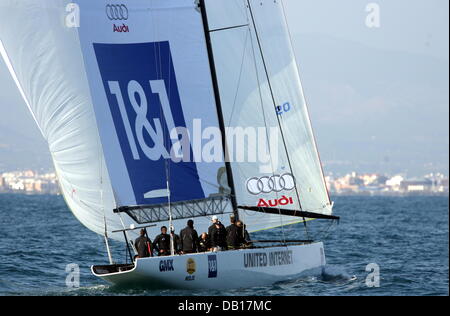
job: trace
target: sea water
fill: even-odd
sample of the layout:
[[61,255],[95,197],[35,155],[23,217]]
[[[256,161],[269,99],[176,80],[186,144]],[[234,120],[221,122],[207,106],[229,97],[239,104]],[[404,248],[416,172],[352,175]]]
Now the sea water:
[[[221,295],[230,296],[329,295],[449,295],[449,210],[447,197],[335,197],[335,211],[341,218],[339,225],[331,225],[326,221],[314,221],[307,224],[308,236],[302,223],[274,231],[262,232],[252,235],[253,239],[302,239],[313,236],[324,241],[328,265],[322,270],[310,272],[296,279],[263,287],[213,291],[151,290],[117,289],[92,276],[89,268],[91,264],[108,263],[104,240],[81,225],[67,208],[61,196],[0,195],[0,295],[191,295],[198,296]],[[66,283],[73,266],[80,268],[79,288],[69,288]],[[119,243],[112,243],[113,252],[116,260],[126,260],[125,247]]]

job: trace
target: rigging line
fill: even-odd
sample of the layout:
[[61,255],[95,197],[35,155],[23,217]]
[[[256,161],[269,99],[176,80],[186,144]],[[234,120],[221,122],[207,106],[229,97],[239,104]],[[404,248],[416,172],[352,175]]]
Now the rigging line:
[[220,185],[216,184],[215,184],[211,182],[206,179],[203,178],[199,176],[199,180],[202,182],[204,182],[204,183],[209,185],[215,188],[216,189],[220,189],[221,187]]
[[[267,65],[262,48],[262,44],[257,30],[256,23],[253,13],[252,7],[249,0],[247,0],[249,11],[252,19],[253,25],[261,56],[270,91],[274,105],[274,110],[275,110],[278,123],[283,142],[286,152],[288,162],[291,172],[293,173],[292,163],[291,162],[287,148],[287,146],[280,118],[276,110],[277,106],[274,91],[271,83]],[[301,204],[300,195],[298,189],[297,184],[295,184],[295,188],[297,197],[299,203],[300,209],[303,209]],[[307,236],[309,239],[309,235],[306,223],[306,219],[304,217],[304,225]]]
[[245,40],[243,53],[239,76],[234,99],[233,106],[228,125],[229,127],[231,124],[231,122],[233,118],[236,107],[237,100],[243,72],[245,59],[247,46],[248,38],[249,33],[250,35],[250,29],[249,32],[246,32],[246,38]]
[[[319,160],[321,176],[322,176],[323,184],[325,188],[328,198],[328,202],[331,206],[332,203],[330,193],[326,184],[325,176],[322,162],[321,157],[319,152],[316,138],[312,124],[309,114],[308,106],[308,102],[306,100],[306,96],[304,92],[303,86],[300,81],[300,89],[305,102],[304,101],[305,106],[307,119],[309,123],[314,144],[314,148],[316,153]],[[280,0],[287,31],[292,53],[294,58],[295,64],[297,68],[298,76],[300,77],[298,58],[297,58],[295,50],[293,49],[293,45],[292,34],[289,25],[283,0]]]
[[[260,96],[262,112],[263,114],[264,122],[267,129],[267,121],[265,112],[264,108],[264,104],[261,89],[261,83],[259,78],[259,74],[258,67],[256,61],[256,55],[252,36],[251,38],[252,48],[255,70],[256,76],[258,83],[258,88]],[[268,142],[269,154],[271,158],[272,172],[273,175],[275,175],[275,170],[271,152],[270,147],[270,139],[267,130],[266,131],[266,137]],[[281,207],[279,207],[279,212],[281,225],[280,225],[282,232],[283,240],[285,241],[286,239],[284,229],[283,219],[282,214]],[[276,192],[276,196],[278,200],[279,197],[278,192]],[[249,19],[247,10],[246,9],[247,19]],[[255,28],[255,35],[257,35],[256,32],[256,26],[254,26]],[[285,147],[286,151],[288,150]],[[262,50],[260,53],[262,54]]]
[[103,191],[103,167],[102,150],[101,145],[99,139],[99,137],[97,137],[97,144],[99,163],[99,171],[100,191],[100,198],[101,210],[103,214],[104,220],[105,232],[105,236],[107,239],[107,225],[106,214],[106,210],[104,206]]
[[[266,137],[268,144],[269,156],[270,156],[272,171],[273,176],[275,172],[274,167],[270,146],[270,139],[267,130],[267,122],[265,113],[264,108],[264,103],[262,95],[261,86],[261,82],[259,76],[258,66],[257,66],[255,49],[253,41],[253,39],[251,36],[251,41],[253,60],[254,65],[255,69],[255,74],[258,86],[258,91],[260,98],[260,102],[261,108],[263,115],[264,124],[266,128]],[[281,215],[281,209],[279,209],[280,221],[280,227],[281,227],[285,226],[283,224],[283,219]],[[287,240],[284,233],[284,229],[282,228],[282,233],[283,241]],[[249,20],[248,13],[246,9],[247,19],[248,20]],[[249,33],[251,33],[251,29],[249,25]],[[276,193],[276,196],[278,200],[278,193]]]
[[[169,220],[170,232],[174,229],[173,224],[173,220],[171,204],[171,192],[170,188],[171,168],[170,161],[167,160],[166,165],[167,188],[168,192],[168,200],[169,216]],[[168,84],[169,88],[168,90],[169,109],[170,107],[172,94],[171,93],[171,76],[172,60],[172,56],[170,52],[170,46],[169,51],[167,58],[168,58],[168,72],[169,80]],[[175,254],[174,237],[170,234],[170,243],[171,255]],[[171,143],[171,132],[169,129],[168,133],[168,137],[169,147]],[[171,21],[173,16],[173,12],[171,9],[169,21]],[[169,23],[169,34],[172,29],[172,24]],[[169,160],[171,156],[171,149],[169,148]],[[182,107],[180,111],[183,111]],[[176,122],[175,125],[175,130],[176,128]],[[178,131],[177,134],[178,139]]]
[[249,24],[244,24],[242,25],[238,25],[229,27],[225,27],[211,30],[209,32],[211,33],[223,31],[235,29],[240,28],[247,27],[248,25]]
[[154,40],[153,44],[156,72],[156,77],[158,80],[159,76],[159,72],[158,55],[158,27],[155,16],[154,11],[156,10],[154,7],[154,1],[150,0],[150,12],[152,24],[153,28],[152,28]]
[[[154,55],[156,70],[156,80],[163,80],[163,74],[161,54],[161,44],[159,41],[159,35],[158,37],[159,32],[158,26],[155,19],[155,15],[153,13],[153,7],[155,1],[151,0],[150,7],[150,15],[153,27],[153,31],[154,43],[153,47],[154,51]],[[164,146],[167,150],[168,143],[167,145],[167,140],[165,128],[163,128],[163,132]],[[166,181],[169,181],[169,176],[167,164],[168,164],[167,158],[165,161],[166,169]],[[159,116],[161,121],[163,121],[163,116],[162,107],[160,107],[160,114]],[[168,96],[170,104],[170,81],[169,84],[169,94]],[[170,130],[169,132],[169,139],[170,137]],[[170,155],[170,149],[169,151],[169,157]],[[169,190],[169,186],[167,189]],[[169,73],[170,76],[170,70]]]
[[124,233],[126,237],[128,240],[128,245],[131,245],[131,247],[136,255],[137,254],[138,254],[136,249],[133,243],[130,242],[133,240],[131,240],[127,230],[126,229],[125,224],[123,220],[122,216],[119,212],[118,216],[119,214],[120,221],[123,227],[124,231]]
[[[173,226],[171,203],[170,176],[170,169],[171,149],[171,140],[169,126],[162,128],[163,132],[164,146],[165,149],[169,148],[168,151],[169,157],[165,159],[164,163],[165,165],[166,181],[166,185],[168,202],[169,222],[171,231]],[[157,79],[163,81],[163,85],[165,86],[165,81],[163,75],[163,65],[161,49],[161,43],[159,40],[158,32],[158,28],[156,25],[154,28],[155,39],[156,43],[155,48],[155,54],[157,70]],[[171,92],[170,79],[171,81],[170,75],[171,59],[170,54],[168,54],[169,62],[169,90],[168,95],[169,107],[170,109]],[[160,109],[160,119],[163,123],[163,119],[167,113],[163,113],[162,103]],[[171,237],[171,253],[173,256],[173,241]],[[162,101],[160,95],[160,103]],[[167,127],[167,133],[165,132]],[[165,121],[167,122],[167,117]]]
[[[326,241],[327,237],[328,238],[331,233],[331,228],[332,230],[333,225],[335,225],[335,221],[337,223],[339,222],[335,220],[333,220],[327,225],[325,225],[325,227],[317,233],[318,238],[322,241]],[[322,235],[323,233],[323,237],[319,237]]]
[[157,25],[155,21],[155,16],[153,13],[153,5],[154,1],[152,0],[150,0],[150,10],[149,8],[150,13],[150,17],[152,25],[152,31],[154,39],[153,46],[155,63],[156,71],[156,75],[158,79],[159,77],[158,56],[157,53]]
[[[170,47],[169,48],[169,52],[167,57],[168,59],[168,78],[169,76],[168,83],[168,92],[169,108],[172,100],[172,87],[171,83],[172,77],[171,79],[172,72],[171,70],[173,61],[172,56],[170,52]],[[171,168],[170,161],[168,163],[168,174],[167,176],[170,182],[171,171]],[[170,19],[168,20],[172,21],[173,15],[173,10],[170,10]],[[173,24],[169,23],[169,33],[171,33],[172,29],[172,25]],[[171,136],[170,138],[171,131],[169,131],[168,140],[170,145]],[[169,155],[171,155],[171,151],[169,148]],[[183,111],[182,107],[180,111]],[[177,127],[175,122],[175,128]],[[171,201],[169,199],[169,205]],[[177,137],[178,139],[178,135],[177,133]],[[170,186],[169,189],[170,191]],[[170,42],[169,45],[170,46]]]
[[[258,44],[262,62],[267,80],[268,85],[274,106],[275,112],[276,110],[277,104],[274,93],[273,88],[271,83],[267,65],[263,52],[262,46],[256,25],[256,22],[254,17],[252,8],[249,0],[247,0],[249,10],[253,24],[254,29],[256,38]],[[293,169],[290,161],[286,143],[279,116],[277,115],[278,124],[280,129],[286,154],[291,172],[293,173]],[[301,209],[301,205],[297,188],[296,187],[297,196],[299,200],[300,207]],[[256,56],[255,58],[255,64],[256,62]]]
[[[272,171],[272,175],[275,175],[275,169],[270,146],[270,137],[268,133],[267,128],[268,125],[264,107],[264,103],[262,95],[261,86],[261,81],[260,81],[258,68],[256,60],[255,46],[254,45],[252,35],[251,38],[251,42],[253,58],[255,70],[255,75],[257,80],[258,86],[258,92],[259,92],[261,108],[263,116],[264,124],[266,128],[266,137],[268,144],[269,156],[270,156]],[[282,231],[283,241],[285,242],[286,239],[284,231],[283,217],[282,216],[281,208],[279,208],[280,221],[281,223],[280,227],[282,227]],[[279,197],[278,192],[275,193],[278,200]],[[249,26],[249,31],[251,34],[251,30]],[[247,20],[248,18],[248,12],[247,14]],[[255,31],[256,33],[256,28]]]
[[102,152],[99,140],[99,138],[97,138],[98,155],[100,168],[99,168],[100,190],[100,197],[101,211],[103,212],[104,228],[104,239],[110,264],[113,264],[113,261],[111,252],[108,240],[108,230],[107,221],[106,210],[104,204],[104,200],[103,179],[103,165]]

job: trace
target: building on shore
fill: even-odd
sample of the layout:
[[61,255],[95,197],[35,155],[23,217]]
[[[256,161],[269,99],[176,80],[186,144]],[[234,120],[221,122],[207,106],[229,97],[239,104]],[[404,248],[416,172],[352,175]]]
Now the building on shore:
[[341,177],[334,177],[330,175],[326,177],[327,186],[331,193],[337,195],[444,195],[448,195],[449,191],[449,183],[448,178],[440,174],[426,176],[422,179],[407,179],[405,175],[397,175],[390,177],[384,175],[374,174],[358,174],[354,172]]
[[5,193],[39,194],[59,194],[59,186],[57,178],[55,173],[46,173],[40,174],[37,172],[30,170],[22,171],[9,172],[0,174],[0,192]]
[[[418,179],[409,179],[404,175],[400,175],[388,176],[374,173],[360,174],[353,172],[344,176],[335,177],[332,173],[325,177],[327,186],[332,195],[434,195],[448,195],[449,191],[449,178],[441,174],[430,174]],[[0,174],[0,193],[42,194],[59,194],[60,192],[58,181],[55,172],[45,172],[41,173],[30,170],[18,171]]]

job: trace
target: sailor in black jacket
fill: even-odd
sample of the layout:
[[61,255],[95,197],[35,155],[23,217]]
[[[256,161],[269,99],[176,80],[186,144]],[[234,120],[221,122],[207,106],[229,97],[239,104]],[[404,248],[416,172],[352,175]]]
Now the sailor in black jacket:
[[193,253],[197,252],[198,246],[198,234],[196,230],[194,228],[194,221],[190,219],[187,223],[187,227],[182,230],[181,229],[180,235],[182,250],[182,252],[186,254]]
[[231,225],[226,228],[227,236],[226,238],[227,242],[228,249],[239,249],[241,246],[243,238],[242,229],[239,228],[236,224],[236,220],[234,215],[230,216]]
[[143,228],[140,232],[140,236],[136,239],[134,244],[136,249],[138,253],[138,257],[140,258],[144,258],[152,256],[151,255],[151,249],[150,244],[151,246],[151,240],[146,236],[146,232]]
[[206,252],[210,251],[211,247],[211,245],[209,237],[207,233],[202,233],[199,239],[199,246],[198,251],[201,252]]
[[217,216],[213,216],[212,219],[213,224],[209,227],[208,234],[210,236],[211,246],[213,249],[213,251],[217,251],[226,250],[227,248],[227,233],[226,229],[222,223],[218,220]]
[[173,239],[174,246],[174,250],[175,254],[179,254],[182,250],[181,240],[179,235],[175,234],[175,229],[171,230],[171,235]]
[[157,252],[159,257],[160,256],[167,256],[171,254],[170,247],[170,236],[167,232],[167,227],[163,226],[162,228],[161,226],[161,234],[157,236],[153,242],[153,247]]

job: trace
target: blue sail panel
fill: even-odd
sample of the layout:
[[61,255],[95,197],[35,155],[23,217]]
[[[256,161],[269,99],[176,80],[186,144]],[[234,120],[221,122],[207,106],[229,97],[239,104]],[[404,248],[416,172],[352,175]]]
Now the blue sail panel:
[[[179,95],[177,80],[173,66],[169,42],[160,42],[133,44],[94,44],[94,48],[117,135],[130,178],[137,204],[155,204],[168,202],[167,189],[167,175],[170,183],[171,201],[175,202],[189,200],[202,199],[206,197],[201,185],[196,164],[190,161],[175,163],[171,162],[171,152],[173,141],[170,136],[172,123],[176,127],[187,127]],[[153,91],[152,86],[162,83],[169,101],[169,108],[165,109],[162,101],[166,96],[161,96],[159,91]],[[193,157],[192,148],[189,147],[190,157]]]

